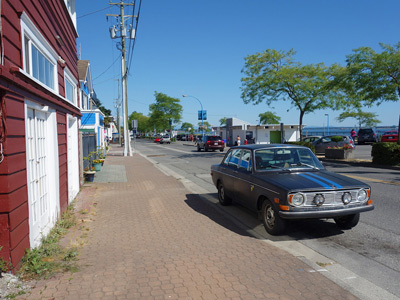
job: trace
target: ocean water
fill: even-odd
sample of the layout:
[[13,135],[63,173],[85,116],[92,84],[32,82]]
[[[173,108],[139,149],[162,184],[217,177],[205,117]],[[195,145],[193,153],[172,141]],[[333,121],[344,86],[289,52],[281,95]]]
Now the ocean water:
[[[315,136],[336,135],[346,135],[350,136],[350,133],[353,128],[357,133],[359,129],[360,128],[354,127],[328,127],[330,128],[324,127],[304,127],[303,132],[303,136],[312,136],[317,135]],[[378,136],[382,135],[385,132],[391,130],[398,130],[398,126],[379,126],[377,127],[373,127],[374,132]]]

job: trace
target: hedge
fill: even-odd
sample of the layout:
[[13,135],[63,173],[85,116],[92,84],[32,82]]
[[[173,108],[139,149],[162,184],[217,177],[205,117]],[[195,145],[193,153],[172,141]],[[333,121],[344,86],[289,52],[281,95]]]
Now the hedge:
[[374,143],[371,150],[372,162],[377,164],[390,165],[400,165],[400,146],[396,143],[382,142],[378,142],[380,143]]
[[309,142],[303,142],[299,141],[297,142],[286,142],[287,144],[291,144],[303,146],[310,148],[315,155],[315,148],[313,144]]

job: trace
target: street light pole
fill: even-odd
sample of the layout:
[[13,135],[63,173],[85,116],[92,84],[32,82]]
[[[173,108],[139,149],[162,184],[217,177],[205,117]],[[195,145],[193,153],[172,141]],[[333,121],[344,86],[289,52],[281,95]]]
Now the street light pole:
[[326,117],[327,115],[327,134],[329,137],[329,114],[325,114]]
[[203,107],[201,101],[197,98],[193,96],[187,95],[182,95],[182,97],[190,97],[195,99],[200,103],[201,107],[201,112],[202,128],[202,136],[204,136],[204,126],[203,111]]

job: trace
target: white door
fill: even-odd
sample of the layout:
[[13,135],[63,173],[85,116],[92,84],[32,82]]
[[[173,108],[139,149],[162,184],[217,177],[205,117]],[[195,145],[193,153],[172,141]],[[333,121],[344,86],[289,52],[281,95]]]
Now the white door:
[[48,234],[45,229],[50,222],[49,205],[49,179],[47,169],[48,169],[47,144],[46,138],[47,128],[47,115],[43,112],[28,108],[27,113],[26,128],[27,154],[27,168],[28,192],[29,214],[30,236],[31,247],[36,247],[40,242],[42,235]]
[[68,123],[67,133],[68,137],[67,141],[68,151],[67,155],[68,159],[68,203],[71,203],[75,198],[79,191],[79,171],[78,138],[78,134],[77,121],[76,117],[69,116],[67,117]]

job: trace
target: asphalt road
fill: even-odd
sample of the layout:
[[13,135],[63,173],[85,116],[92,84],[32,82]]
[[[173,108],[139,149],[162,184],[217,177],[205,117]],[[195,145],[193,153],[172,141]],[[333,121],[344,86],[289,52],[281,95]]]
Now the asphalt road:
[[[323,265],[331,272],[343,277],[339,283],[351,289],[355,287],[360,293],[360,299],[400,299],[400,287],[397,282],[400,277],[400,221],[398,217],[400,210],[398,203],[400,188],[400,170],[395,170],[367,167],[363,165],[353,165],[330,162],[324,162],[325,168],[361,180],[371,185],[375,211],[363,213],[359,224],[351,230],[345,231],[340,230],[332,220],[310,220],[293,222],[285,235],[278,237],[268,235],[258,220],[256,214],[245,209],[235,204],[229,207],[221,207],[217,205],[216,190],[212,183],[210,175],[210,166],[221,161],[225,153],[215,152],[197,152],[195,147],[176,142],[169,145],[160,145],[144,140],[138,140],[135,145],[138,151],[159,166],[163,170],[181,180],[185,184],[190,185],[219,209],[222,209],[257,236],[274,244],[301,258],[301,251],[305,251],[305,256],[310,256],[315,263]],[[370,160],[371,145],[356,146],[355,157],[362,160]],[[322,253],[322,257],[317,256]]]

